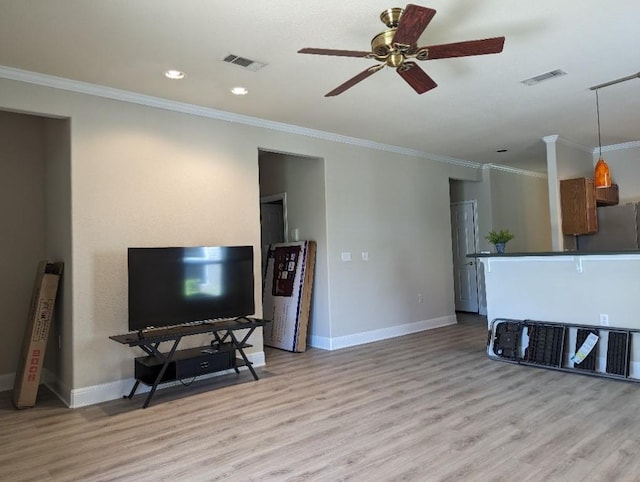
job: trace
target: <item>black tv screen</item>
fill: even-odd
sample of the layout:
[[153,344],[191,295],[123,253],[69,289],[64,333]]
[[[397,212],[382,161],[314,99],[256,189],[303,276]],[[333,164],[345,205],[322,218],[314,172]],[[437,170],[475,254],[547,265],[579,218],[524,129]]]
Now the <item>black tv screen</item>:
[[128,249],[128,290],[129,330],[133,331],[147,328],[197,322],[211,319],[245,317],[254,313],[253,246],[218,246],[214,247],[158,247],[144,248],[133,247]]

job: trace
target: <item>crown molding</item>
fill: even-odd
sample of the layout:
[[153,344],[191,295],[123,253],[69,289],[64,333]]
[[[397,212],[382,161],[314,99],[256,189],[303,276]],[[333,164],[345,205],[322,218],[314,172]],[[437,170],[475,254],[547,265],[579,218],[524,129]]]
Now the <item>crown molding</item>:
[[547,144],[560,143],[573,148],[585,152],[590,153],[592,152],[591,148],[586,147],[567,139],[562,137],[558,135],[550,135],[541,138]]
[[591,153],[591,148],[586,147],[562,137],[559,137],[557,142],[565,145],[584,152]]
[[[442,163],[475,169],[490,167],[498,170],[537,177],[546,176],[540,173],[491,164],[482,164],[477,162],[454,158],[348,136],[268,120],[156,97],[124,90],[18,69],[0,65],[0,78],[28,83],[78,93],[152,107],[182,113],[272,130],[371,149],[430,160]],[[594,155],[599,150],[585,147],[556,135],[549,135],[541,139],[548,144],[558,142]],[[640,147],[640,140],[601,147],[604,152],[636,148]]]
[[170,100],[90,83],[23,70],[0,65],[0,78],[28,83],[63,90],[162,109],[187,114],[267,129],[366,148],[426,159],[448,164],[476,169],[481,167],[480,163],[438,155],[392,145],[337,134],[253,117],[177,101]]
[[[602,146],[602,152],[610,152],[620,150],[632,149],[636,148],[640,148],[640,140],[636,141],[633,141],[611,145],[606,146]],[[592,153],[595,155],[599,152],[599,148],[597,147],[593,149]]]
[[483,170],[488,169],[515,174],[544,179],[548,178],[548,174],[516,168],[508,166],[501,165],[490,163],[482,165]]
[[[566,145],[588,153],[594,155],[598,154],[600,147],[589,148],[578,144],[557,135],[550,135],[542,138],[542,139],[547,145],[555,142],[559,142]],[[611,152],[613,151],[640,148],[640,140],[604,146],[601,148],[603,152]]]

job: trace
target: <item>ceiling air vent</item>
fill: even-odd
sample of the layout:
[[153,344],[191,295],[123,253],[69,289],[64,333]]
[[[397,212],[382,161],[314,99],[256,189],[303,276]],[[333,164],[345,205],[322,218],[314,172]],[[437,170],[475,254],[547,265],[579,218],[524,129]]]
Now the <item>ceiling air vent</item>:
[[264,67],[266,64],[238,56],[236,55],[230,54],[222,59],[224,62],[233,64],[252,71],[256,71]]
[[530,86],[535,85],[541,82],[566,75],[565,71],[558,69],[551,71],[520,81],[525,85]]

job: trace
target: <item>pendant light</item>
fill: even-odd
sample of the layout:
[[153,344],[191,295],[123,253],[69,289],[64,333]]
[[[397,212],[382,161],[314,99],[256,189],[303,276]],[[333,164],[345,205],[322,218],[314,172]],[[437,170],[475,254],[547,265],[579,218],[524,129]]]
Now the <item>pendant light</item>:
[[595,90],[596,96],[597,119],[598,125],[598,135],[599,157],[594,170],[595,186],[597,188],[606,188],[611,186],[611,179],[609,167],[602,157],[601,135],[600,128],[599,102],[598,95],[598,89],[606,87],[633,79],[640,78],[640,71],[638,73],[617,79],[591,87],[590,90]]
[[599,106],[598,89],[595,89],[596,97],[597,119],[598,133],[599,158],[596,164],[594,172],[595,186],[597,188],[607,188],[611,186],[611,180],[610,171],[608,165],[602,156],[601,136],[600,121]]

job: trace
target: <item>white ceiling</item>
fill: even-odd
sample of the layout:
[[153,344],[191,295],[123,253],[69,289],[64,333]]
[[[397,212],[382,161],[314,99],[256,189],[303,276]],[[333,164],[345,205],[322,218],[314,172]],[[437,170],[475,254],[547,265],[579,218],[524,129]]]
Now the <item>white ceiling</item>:
[[[589,87],[640,72],[639,43],[640,2],[636,0],[543,0],[524,2],[509,0],[432,0],[420,4],[438,10],[418,45],[432,45],[505,35],[505,51],[495,55],[425,61],[420,65],[440,86],[419,96],[391,68],[384,69],[339,96],[325,99],[324,94],[373,64],[374,60],[297,54],[302,47],[368,50],[371,37],[386,29],[377,16],[385,9],[404,5],[382,0],[279,0],[179,0],[0,0],[0,65],[77,80],[241,114],[412,149],[450,158],[545,171],[545,146],[540,138],[554,134],[588,149],[598,146],[594,94]],[[640,140],[640,78],[599,90],[603,146]],[[266,67],[256,72],[219,61],[229,53],[265,63]],[[562,69],[569,74],[529,88],[519,81],[555,69]],[[163,71],[172,68],[187,72],[186,80],[171,81],[163,77]],[[230,95],[231,87],[242,84],[251,92],[241,97]],[[495,153],[505,147],[508,153]]]

